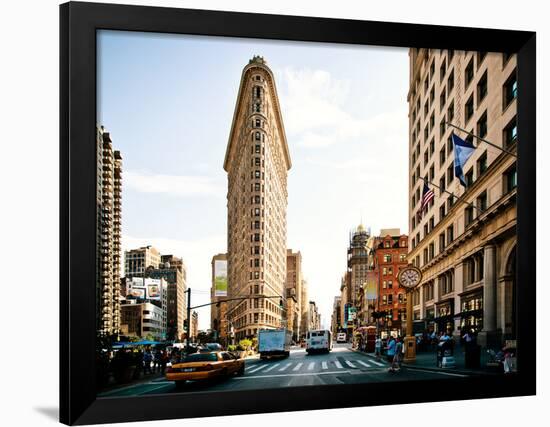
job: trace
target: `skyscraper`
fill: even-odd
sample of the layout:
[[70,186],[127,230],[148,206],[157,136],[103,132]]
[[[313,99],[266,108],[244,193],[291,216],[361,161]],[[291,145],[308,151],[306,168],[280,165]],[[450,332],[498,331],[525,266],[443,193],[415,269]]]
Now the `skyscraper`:
[[243,70],[224,163],[224,168],[228,174],[227,206],[228,210],[228,290],[230,298],[244,298],[229,303],[228,315],[235,329],[237,339],[255,335],[260,328],[276,328],[281,326],[285,311],[279,305],[279,298],[284,300],[286,275],[286,245],[287,225],[286,220],[287,198],[287,172],[292,167],[273,73],[262,57],[254,56]]
[[97,237],[97,266],[96,309],[97,329],[99,333],[108,335],[120,333],[120,272],[121,200],[122,158],[119,151],[114,151],[109,133],[101,126],[96,128],[97,178],[96,193]]

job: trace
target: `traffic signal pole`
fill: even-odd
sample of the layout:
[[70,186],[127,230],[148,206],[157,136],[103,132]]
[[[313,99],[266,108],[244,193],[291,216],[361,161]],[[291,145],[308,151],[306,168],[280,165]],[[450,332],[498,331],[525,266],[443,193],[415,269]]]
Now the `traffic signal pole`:
[[191,288],[186,289],[187,297],[187,326],[186,347],[186,354],[189,354],[190,346],[191,324]]

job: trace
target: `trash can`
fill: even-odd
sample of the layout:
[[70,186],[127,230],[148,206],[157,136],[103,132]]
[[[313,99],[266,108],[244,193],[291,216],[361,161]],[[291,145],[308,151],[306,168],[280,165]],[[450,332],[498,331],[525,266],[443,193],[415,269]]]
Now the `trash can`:
[[465,368],[470,369],[480,369],[480,363],[481,347],[476,344],[468,344],[465,348],[465,354],[464,352],[465,362]]

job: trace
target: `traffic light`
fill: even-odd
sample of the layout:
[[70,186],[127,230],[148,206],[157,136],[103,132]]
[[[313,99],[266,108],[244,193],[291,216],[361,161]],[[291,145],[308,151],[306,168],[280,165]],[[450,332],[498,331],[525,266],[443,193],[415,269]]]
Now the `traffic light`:
[[279,306],[282,310],[284,308],[283,301],[282,297],[279,301]]

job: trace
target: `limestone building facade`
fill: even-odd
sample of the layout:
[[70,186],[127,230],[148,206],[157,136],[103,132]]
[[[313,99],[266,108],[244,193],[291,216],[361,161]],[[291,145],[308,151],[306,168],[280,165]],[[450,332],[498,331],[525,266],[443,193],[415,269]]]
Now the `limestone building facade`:
[[228,303],[228,316],[234,327],[236,339],[255,336],[260,328],[272,329],[282,326],[286,311],[278,302],[285,299],[287,220],[287,175],[291,162],[273,73],[263,58],[256,55],[243,69],[223,167],[228,175],[227,207],[228,211],[227,234],[228,266],[228,298],[244,298]]
[[[517,101],[516,56],[507,54],[429,49],[410,49],[409,126],[409,260],[423,271],[423,281],[413,294],[415,329],[451,330],[456,338],[470,328],[478,333],[478,343],[499,346],[503,339],[515,339],[516,187],[517,181],[515,156],[491,146],[449,125],[453,124],[514,154],[518,141],[516,122]],[[454,157],[451,135],[452,131],[477,147],[463,169],[467,185],[463,187],[454,174]],[[424,179],[434,183],[435,197],[424,214],[419,217]]]

